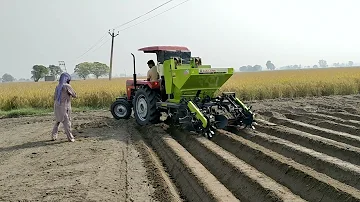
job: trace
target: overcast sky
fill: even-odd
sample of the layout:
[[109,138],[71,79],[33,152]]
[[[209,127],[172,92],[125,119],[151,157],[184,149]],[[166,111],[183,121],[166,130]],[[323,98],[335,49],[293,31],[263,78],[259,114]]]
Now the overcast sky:
[[[120,32],[119,36],[115,38],[113,68],[113,76],[125,72],[132,75],[132,59],[130,53],[133,52],[137,58],[137,67],[140,72],[147,72],[146,60],[156,58],[151,54],[145,54],[136,50],[141,47],[155,45],[181,45],[189,47],[192,51],[194,56],[201,56],[204,63],[219,67],[231,66],[237,69],[243,65],[253,65],[258,64],[265,66],[266,61],[270,60],[278,67],[290,64],[315,65],[319,59],[326,59],[330,65],[335,62],[346,62],[352,59],[355,63],[360,62],[360,31],[358,21],[358,11],[360,4],[359,0],[255,0],[251,1],[239,0],[191,0],[182,5],[144,23]],[[1,61],[0,74],[9,73],[18,78],[31,78],[31,67],[35,64],[51,65],[58,64],[58,60],[65,60],[68,72],[72,73],[76,64],[85,61],[97,61],[109,64],[111,37],[107,34],[108,30],[124,23],[154,8],[168,0],[53,0],[0,0],[0,57]],[[160,9],[132,23],[116,29],[120,30],[153,16],[183,1],[175,0]],[[76,59],[102,38],[103,39],[96,47],[81,58]]]

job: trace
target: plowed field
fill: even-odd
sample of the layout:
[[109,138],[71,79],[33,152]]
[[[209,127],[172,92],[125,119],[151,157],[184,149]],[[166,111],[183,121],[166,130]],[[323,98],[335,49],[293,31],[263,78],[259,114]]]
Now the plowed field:
[[144,127],[138,127],[133,119],[116,121],[108,111],[73,113],[73,130],[77,140],[73,143],[67,142],[64,134],[59,134],[58,141],[50,141],[50,133],[53,123],[52,115],[45,116],[8,119],[0,119],[0,201],[163,201],[311,201],[336,202],[360,201],[360,95],[294,99],[268,100],[249,103],[258,114],[258,124],[255,131],[250,129],[227,131],[219,130],[212,140],[162,124]]

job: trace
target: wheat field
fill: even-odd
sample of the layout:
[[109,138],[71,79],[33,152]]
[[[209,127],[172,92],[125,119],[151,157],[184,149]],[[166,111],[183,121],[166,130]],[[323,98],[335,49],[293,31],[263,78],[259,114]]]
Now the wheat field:
[[[223,91],[231,91],[236,92],[238,97],[243,100],[257,100],[274,98],[315,96],[330,95],[336,95],[355,94],[360,92],[360,68],[340,68],[318,69],[271,71],[255,72],[235,73],[220,90],[219,93]],[[33,82],[31,83],[6,83],[0,84],[0,110],[4,111],[27,108],[48,109],[53,107],[53,100],[54,92],[57,82]],[[115,97],[125,94],[125,78],[117,78],[110,81],[107,79],[96,79],[81,81],[72,81],[71,84],[78,94],[78,98],[72,101],[72,107],[109,108]]]

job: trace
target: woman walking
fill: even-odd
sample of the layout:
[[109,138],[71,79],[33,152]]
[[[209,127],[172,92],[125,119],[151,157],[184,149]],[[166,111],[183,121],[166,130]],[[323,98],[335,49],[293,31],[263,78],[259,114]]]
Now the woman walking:
[[59,83],[55,89],[54,100],[54,104],[55,124],[52,133],[52,139],[55,140],[57,139],[58,128],[59,128],[60,123],[63,123],[64,129],[67,136],[68,141],[74,142],[75,141],[74,137],[71,132],[71,97],[77,98],[76,97],[76,93],[70,84],[71,78],[71,76],[67,73],[62,73],[59,80]]

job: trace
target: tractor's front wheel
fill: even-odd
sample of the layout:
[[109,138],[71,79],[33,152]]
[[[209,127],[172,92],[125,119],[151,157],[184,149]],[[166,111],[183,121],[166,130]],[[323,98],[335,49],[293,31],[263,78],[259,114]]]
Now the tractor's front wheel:
[[130,117],[131,113],[131,106],[129,102],[127,100],[123,99],[118,99],[120,100],[116,100],[111,106],[111,112],[114,118],[118,120],[121,119],[128,119]]
[[157,93],[149,88],[145,87],[144,87],[137,90],[133,101],[134,113],[135,118],[137,123],[142,126],[145,125],[151,124],[158,123],[160,119],[160,113],[157,108],[156,106],[157,98],[158,97]]

